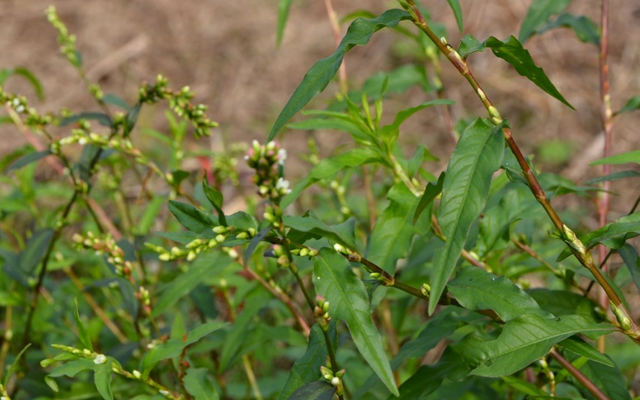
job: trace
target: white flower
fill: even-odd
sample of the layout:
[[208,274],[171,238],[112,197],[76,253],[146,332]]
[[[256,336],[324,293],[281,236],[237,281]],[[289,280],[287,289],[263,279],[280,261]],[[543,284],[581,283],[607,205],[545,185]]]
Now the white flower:
[[164,396],[167,397],[169,396],[169,392],[166,390],[159,390],[159,393]]
[[107,362],[107,360],[106,356],[102,354],[98,354],[93,361],[94,363],[94,364],[98,365],[103,364]]
[[278,163],[279,165],[284,166],[285,162],[287,158],[287,150],[282,148],[278,150],[278,154],[279,158]]
[[282,191],[286,194],[291,192],[291,190],[289,188],[289,182],[288,180],[284,180],[281,176],[277,181],[276,185],[276,189],[282,192]]

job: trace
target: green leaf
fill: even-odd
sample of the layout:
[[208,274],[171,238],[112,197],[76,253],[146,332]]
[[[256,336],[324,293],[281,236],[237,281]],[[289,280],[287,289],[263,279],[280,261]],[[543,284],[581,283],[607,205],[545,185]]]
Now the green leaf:
[[592,185],[607,181],[611,181],[615,180],[622,179],[629,177],[635,177],[640,176],[640,172],[632,170],[626,170],[622,171],[613,173],[595,178],[584,183],[587,185]]
[[431,285],[432,289],[429,301],[429,314],[433,313],[448,280],[454,271],[467,237],[471,224],[480,214],[486,202],[489,192],[492,175],[501,165],[504,150],[502,129],[498,127],[494,128],[485,121],[478,119],[467,128],[460,139],[450,159],[443,185],[443,192],[438,220],[443,233],[447,240],[443,247],[437,250],[434,256],[433,267],[431,275]]
[[12,163],[6,168],[4,172],[7,173],[13,170],[16,170],[39,160],[51,154],[50,150],[42,150],[44,151],[32,152],[21,157]]
[[199,210],[192,205],[172,200],[170,200],[168,205],[169,209],[184,228],[197,233],[202,233],[206,230],[208,230],[218,225],[214,217]]
[[81,120],[95,120],[101,125],[108,127],[112,127],[112,121],[110,116],[104,113],[100,112],[84,112],[79,114],[78,114],[67,117],[60,121],[60,126],[66,126],[73,123],[77,122]]
[[[596,230],[580,236],[582,243],[589,249],[594,247],[598,244],[602,244],[613,249],[619,249],[625,244],[627,240],[640,235],[640,212],[625,216]],[[571,255],[570,249],[565,248],[562,253],[558,256],[557,261],[561,261]]]
[[265,305],[266,301],[262,297],[246,299],[244,308],[234,322],[227,334],[227,339],[221,353],[218,369],[218,373],[222,373],[232,365],[232,361],[238,356],[245,341],[251,322],[258,313]]
[[291,4],[292,4],[292,0],[280,0],[278,4],[278,19],[277,30],[276,47],[279,48],[281,44],[283,37],[284,31],[288,17]]
[[84,349],[89,349],[87,350],[93,351],[93,349],[90,336],[80,317],[77,299],[74,298],[75,308],[74,318],[75,320],[80,342]]
[[466,60],[469,55],[475,52],[479,52],[484,50],[485,48],[484,44],[470,34],[466,34],[461,40],[458,46],[457,52],[459,53],[462,58]]
[[390,203],[377,219],[370,236],[368,244],[367,258],[391,274],[395,271],[397,260],[406,257],[412,242],[412,238],[414,234],[414,228],[411,221],[418,199],[403,183],[398,183],[391,188],[387,195]]
[[605,355],[601,353],[582,339],[578,337],[571,337],[558,343],[559,345],[572,352],[580,356],[586,357],[591,360],[605,365],[611,367],[615,367],[614,363]]
[[435,105],[448,105],[455,104],[454,101],[446,99],[437,99],[430,101],[424,102],[416,106],[398,112],[393,123],[382,127],[380,130],[380,137],[390,150],[393,147],[399,135],[399,130],[400,126],[404,121],[417,112],[427,107]]
[[600,36],[597,27],[592,20],[585,16],[575,16],[568,13],[563,13],[554,21],[545,24],[536,29],[536,34],[541,34],[548,30],[560,27],[567,27],[572,29],[580,41],[598,46],[600,45]]
[[508,40],[503,42],[491,36],[485,43],[486,47],[490,47],[495,55],[511,64],[520,75],[525,77],[535,84],[544,91],[572,109],[574,109],[572,105],[563,97],[546,75],[543,69],[536,65],[528,52],[515,37],[510,36]]
[[54,379],[49,376],[45,376],[44,378],[45,382],[49,388],[50,388],[56,393],[60,392],[59,391],[59,388],[57,383]]
[[67,376],[72,378],[79,373],[86,370],[92,370],[95,366],[94,362],[90,359],[81,358],[75,360],[69,361],[55,367],[48,376],[53,377]]
[[607,366],[597,362],[589,361],[579,369],[584,375],[607,395],[609,399],[624,400],[631,400],[626,380],[618,368]]
[[500,378],[511,387],[516,390],[529,396],[548,396],[548,393],[533,384],[526,381],[522,379],[512,376],[504,376]]
[[414,214],[412,222],[413,222],[414,226],[420,215],[435,199],[442,192],[444,180],[446,173],[442,172],[440,175],[436,184],[429,182],[422,196]]
[[99,99],[104,103],[114,105],[124,109],[125,110],[129,111],[131,107],[120,97],[114,94],[108,94]]
[[353,272],[348,262],[339,254],[328,248],[323,248],[314,261],[314,269],[313,282],[318,294],[323,296],[330,302],[329,313],[332,317],[346,322],[354,342],[360,353],[385,385],[393,394],[398,395],[398,390],[396,386],[380,335],[372,321],[367,293],[363,283]]
[[199,326],[191,331],[184,337],[170,339],[163,343],[154,347],[146,353],[142,361],[142,373],[143,379],[147,379],[151,371],[160,361],[179,356],[182,351],[188,346],[198,341],[203,337],[227,325],[225,322],[210,322]]
[[35,93],[39,100],[44,100],[44,92],[41,83],[33,73],[29,70],[23,67],[18,67],[14,69],[4,69],[0,70],[0,86],[4,83],[9,76],[14,75],[22,76],[24,78],[29,82],[34,89]]
[[448,285],[448,289],[462,306],[472,311],[483,310],[494,310],[503,322],[507,322],[524,314],[535,314],[546,318],[553,317],[548,313],[543,311],[533,298],[505,277],[498,277],[480,268],[474,267],[467,267],[460,270],[455,278]]
[[603,321],[603,318],[595,312],[596,305],[595,303],[579,294],[564,290],[552,290],[540,288],[526,291],[540,306],[544,310],[558,317],[566,315],[579,315],[594,323]]
[[[315,217],[314,213],[308,213],[308,216],[301,217],[299,216],[284,216],[283,221],[285,226],[294,230],[311,234],[311,237],[318,238],[322,237],[345,246],[351,249],[356,249],[355,234],[355,220],[352,218],[339,225],[330,226]],[[291,240],[296,241],[292,237]]]
[[294,392],[287,400],[332,400],[335,392],[336,388],[327,382],[323,381],[316,381],[307,384]]
[[224,199],[222,193],[209,186],[205,173],[205,178],[203,179],[202,186],[205,194],[210,203],[214,208],[218,214],[218,219],[221,225],[227,226],[226,218],[222,209],[222,204]]
[[[321,327],[316,323],[312,328],[310,333],[308,346],[306,352],[294,363],[286,383],[279,396],[279,400],[285,400],[300,387],[318,379],[320,366],[323,366],[326,362],[327,354],[326,342]],[[328,336],[332,339],[333,348],[336,349],[337,335],[336,337],[335,323],[332,323]]]
[[580,316],[572,315],[549,319],[533,314],[525,314],[506,323],[501,334],[497,339],[486,342],[475,336],[469,336],[462,341],[460,349],[468,364],[473,368],[470,374],[491,377],[496,377],[513,374],[545,355],[555,344],[573,335],[589,332],[595,334],[603,334],[613,331],[614,327],[607,324],[595,324]]
[[636,250],[630,244],[624,244],[618,251],[629,271],[634,283],[640,292],[640,259]]
[[456,20],[460,33],[462,33],[463,29],[463,17],[461,7],[458,0],[447,0],[447,1],[453,12],[455,16]]
[[137,121],[142,105],[141,103],[138,103],[132,107],[129,111],[126,116],[124,133],[123,133],[126,138],[133,129]]
[[640,96],[634,96],[628,100],[624,107],[616,112],[614,113],[617,114],[626,113],[634,111],[640,109]]
[[203,257],[199,257],[190,267],[187,271],[171,281],[161,293],[157,302],[153,307],[152,316],[156,317],[162,314],[166,310],[192,291],[197,286],[205,281],[209,276],[214,276],[232,262],[230,258],[219,252],[213,252]]
[[526,42],[536,31],[540,27],[547,23],[550,17],[563,11],[571,2],[571,0],[534,0],[531,4],[525,19],[522,24],[518,37],[521,43]]
[[272,228],[270,225],[258,232],[258,234],[252,238],[248,245],[243,254],[243,264],[247,265],[247,262],[263,239],[268,235]]
[[111,361],[94,366],[94,383],[97,390],[104,400],[113,400],[113,393],[111,387],[111,374],[112,370]]
[[21,269],[28,273],[33,273],[45,256],[54,237],[54,230],[49,228],[48,228],[35,231],[27,242],[24,250],[19,255],[18,262]]
[[189,368],[186,375],[183,379],[185,387],[195,400],[218,400],[220,397],[207,376],[208,370],[207,368]]
[[305,106],[311,99],[324,90],[339,69],[345,54],[356,45],[366,45],[375,32],[385,27],[394,28],[401,20],[410,19],[410,15],[405,11],[397,9],[391,9],[374,19],[365,19],[359,18],[352,22],[347,32],[335,52],[330,56],[317,62],[307,73],[279,115],[270,132],[267,141],[271,141],[278,133],[290,118]]
[[636,163],[640,164],[640,150],[635,150],[633,151],[627,152],[604,158],[600,159],[589,164],[590,166],[601,165],[605,164],[616,165],[628,163]]
[[145,204],[144,211],[138,222],[134,228],[137,235],[147,235],[150,231],[151,228],[155,223],[157,221],[159,212],[166,202],[166,197],[159,195],[155,195],[149,202]]
[[13,374],[19,366],[19,361],[28,348],[32,345],[29,343],[20,351],[14,359],[13,361],[7,369],[6,373],[3,378],[2,380],[2,384],[5,388],[6,387],[9,380]]
[[337,173],[348,168],[358,167],[366,164],[380,161],[380,155],[374,150],[370,148],[360,147],[341,154],[337,156],[324,159],[317,164],[310,172],[309,174],[313,179],[315,181],[332,177]]

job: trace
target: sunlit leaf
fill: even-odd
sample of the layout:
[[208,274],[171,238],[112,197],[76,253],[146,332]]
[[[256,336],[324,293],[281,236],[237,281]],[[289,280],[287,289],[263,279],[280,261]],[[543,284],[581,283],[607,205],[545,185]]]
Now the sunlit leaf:
[[622,109],[618,110],[615,114],[618,114],[631,112],[640,109],[640,96],[635,96],[631,98],[630,98]]
[[458,0],[447,0],[447,1],[453,12],[455,16],[456,20],[460,33],[462,33],[463,29],[463,19],[462,10],[460,4]]
[[607,164],[612,165],[616,165],[628,163],[636,163],[640,164],[640,150],[636,150],[632,151],[623,153],[600,159],[589,164],[591,166]]
[[398,393],[388,359],[385,353],[382,341],[379,333],[372,321],[368,297],[363,284],[353,272],[348,263],[343,257],[331,249],[323,248],[315,259],[313,281],[318,293],[330,302],[329,312],[332,317],[346,322],[354,342],[360,353],[391,393],[398,395]]
[[352,23],[337,49],[332,55],[317,62],[307,73],[279,115],[270,132],[267,141],[271,141],[278,133],[290,118],[305,106],[311,99],[324,90],[339,69],[345,54],[356,45],[364,45],[368,43],[373,33],[385,27],[393,28],[402,20],[409,19],[410,15],[405,11],[397,9],[391,9],[374,19],[357,19]]
[[168,205],[169,209],[184,228],[197,233],[201,233],[218,225],[215,217],[211,215],[199,210],[195,207],[189,204],[178,202],[179,201],[170,200]]
[[438,220],[443,233],[447,240],[443,246],[435,253],[431,278],[431,293],[429,301],[429,314],[433,313],[448,280],[454,271],[467,237],[471,224],[480,214],[487,200],[492,176],[501,164],[504,151],[502,128],[494,128],[488,123],[479,119],[465,130],[450,159],[443,185],[443,192]]

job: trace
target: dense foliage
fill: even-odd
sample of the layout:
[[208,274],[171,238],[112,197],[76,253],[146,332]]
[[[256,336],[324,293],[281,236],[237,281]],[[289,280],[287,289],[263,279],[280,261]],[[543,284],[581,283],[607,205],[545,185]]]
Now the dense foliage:
[[[474,76],[468,58],[487,49],[570,110],[572,106],[523,47],[528,39],[552,29],[569,27],[601,57],[603,128],[610,141],[614,117],[640,109],[640,97],[631,97],[622,110],[612,110],[608,91],[607,44],[608,0],[603,0],[601,27],[585,17],[564,12],[571,1],[534,0],[517,36],[480,40],[467,34],[456,47],[446,40],[446,30],[421,5],[399,0],[399,7],[374,16],[364,11],[348,19],[349,27],[333,54],[312,65],[267,134],[251,143],[228,143],[223,151],[186,152],[184,142],[210,135],[216,124],[188,87],[175,90],[163,76],[141,85],[134,104],[87,81],[76,41],[52,7],[46,10],[64,54],[96,101],[86,110],[42,114],[23,96],[0,89],[1,121],[31,142],[0,160],[0,315],[3,334],[0,349],[1,400],[103,398],[168,399],[507,399],[542,398],[629,399],[638,395],[635,380],[640,332],[628,305],[640,289],[640,258],[629,240],[640,234],[639,200],[629,202],[629,215],[607,222],[610,180],[624,179],[637,183],[637,170],[612,173],[609,166],[640,162],[640,150],[606,157],[594,163],[601,176],[581,186],[562,176],[538,170],[517,144],[518,126],[512,126]],[[416,48],[414,62],[369,77],[360,88],[350,88],[340,65],[353,47],[366,45],[379,30],[396,30],[395,38]],[[448,121],[456,146],[443,173],[435,173],[432,152],[423,144],[407,155],[402,145],[403,122],[425,108],[437,108]],[[294,185],[288,181],[286,142],[275,141],[284,129],[303,131],[334,131],[351,138],[351,144],[322,159],[313,134],[302,157],[310,170]],[[443,68],[455,68],[486,110],[486,115],[452,121]],[[557,196],[592,197],[601,228],[585,232],[583,224],[568,226],[550,201]],[[141,109],[156,103],[167,104],[168,131],[160,132],[137,122]],[[386,99],[419,87],[425,100],[389,115],[383,106]],[[338,76],[333,101],[290,122]],[[0,80],[26,78],[41,95],[40,81],[27,68],[4,66]],[[292,0],[280,0],[278,38],[282,37]],[[464,28],[460,3],[448,0],[461,32]],[[228,196],[242,205],[243,211],[229,212]],[[186,171],[184,166],[191,158],[199,163],[198,171]],[[610,260],[621,260],[624,266],[612,274]],[[329,13],[337,34],[340,29],[336,15]]]

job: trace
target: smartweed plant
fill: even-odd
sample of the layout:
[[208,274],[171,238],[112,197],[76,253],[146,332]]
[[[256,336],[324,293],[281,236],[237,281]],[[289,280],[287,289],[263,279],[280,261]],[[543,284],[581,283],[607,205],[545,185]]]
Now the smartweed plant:
[[[534,0],[517,36],[477,39],[469,33],[457,44],[447,40],[447,31],[423,5],[407,0],[377,16],[365,11],[344,18],[350,23],[344,36],[330,0],[324,2],[336,39],[336,51],[310,68],[264,138],[228,145],[223,152],[186,152],[183,145],[189,130],[198,138],[209,135],[215,126],[204,105],[194,104],[191,89],[173,90],[164,76],[141,85],[134,105],[87,80],[75,39],[51,7],[47,12],[65,56],[94,97],[96,110],[42,115],[22,96],[0,90],[3,120],[32,143],[2,159],[2,217],[0,243],[3,340],[0,349],[1,399],[103,398],[168,399],[526,399],[631,399],[636,396],[640,333],[637,313],[632,313],[640,288],[640,257],[629,240],[640,234],[639,198],[629,202],[627,215],[609,222],[610,181],[621,179],[637,184],[638,171],[612,172],[611,166],[640,162],[640,150],[611,155],[615,119],[640,108],[640,96],[632,97],[616,111],[608,89],[609,1],[603,0],[600,22],[565,12],[571,1]],[[487,49],[564,106],[573,108],[523,46],[529,38],[555,28],[570,28],[600,56],[600,104],[605,144],[592,180],[580,185],[564,177],[543,171],[518,145],[519,128],[511,124],[473,71],[472,56]],[[371,76],[358,88],[351,88],[343,60],[352,47],[365,46],[379,30],[396,30],[396,38],[418,49],[414,62]],[[422,143],[407,157],[402,146],[403,122],[426,107],[439,110],[447,124],[446,136],[456,143],[444,172],[436,173],[433,153]],[[474,118],[455,120],[442,71],[446,68],[455,69],[487,112]],[[551,201],[557,196],[592,196],[599,227],[589,231],[584,223],[571,226]],[[286,142],[279,137],[283,130],[310,131],[304,179],[289,183]],[[137,125],[142,108],[160,102],[167,104],[168,133]],[[418,87],[424,100],[390,115],[383,105],[391,97]],[[323,131],[338,131],[352,141],[324,159],[317,148]],[[323,109],[301,111],[337,77],[334,99]],[[4,69],[0,81],[25,77],[41,92],[39,80],[25,68]],[[278,42],[282,39],[292,0],[279,0]],[[447,0],[461,33],[464,29],[461,5],[455,0]],[[241,198],[245,210],[231,213],[224,196]],[[157,141],[156,150],[142,148],[139,144],[143,136]],[[183,170],[186,159],[198,160],[198,172]],[[36,171],[47,168],[50,178],[42,180]]]

